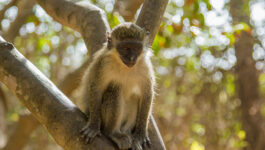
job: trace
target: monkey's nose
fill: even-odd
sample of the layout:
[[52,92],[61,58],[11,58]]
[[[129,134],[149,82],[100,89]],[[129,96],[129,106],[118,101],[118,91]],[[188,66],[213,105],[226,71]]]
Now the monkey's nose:
[[133,61],[134,59],[134,57],[132,55],[130,58],[130,61]]

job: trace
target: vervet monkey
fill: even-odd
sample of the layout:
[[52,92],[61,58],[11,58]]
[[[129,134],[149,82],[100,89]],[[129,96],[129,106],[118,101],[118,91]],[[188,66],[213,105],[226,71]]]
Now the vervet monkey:
[[153,69],[150,58],[152,52],[147,46],[146,39],[148,36],[145,30],[134,24],[130,23],[122,23],[113,29],[107,38],[107,44],[95,54],[91,64],[86,73],[84,80],[83,104],[85,108],[84,111],[89,117],[89,121],[86,126],[82,129],[81,133],[86,142],[90,142],[98,135],[104,134],[114,141],[120,149],[124,149],[141,150],[145,147],[151,144],[148,135],[148,121],[150,116],[152,103],[154,95],[154,91],[155,79]]

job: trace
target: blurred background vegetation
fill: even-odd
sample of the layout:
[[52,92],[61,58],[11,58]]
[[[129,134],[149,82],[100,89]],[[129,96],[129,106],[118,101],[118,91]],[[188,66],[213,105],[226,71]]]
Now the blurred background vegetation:
[[[265,105],[264,101],[265,95],[265,50],[265,0],[170,0],[161,25],[152,46],[154,54],[153,61],[157,78],[157,95],[154,104],[153,114],[155,117],[166,146],[168,150],[239,150],[243,149],[256,150],[265,150],[265,144]],[[42,8],[31,0],[0,0],[1,35],[8,41],[14,43],[15,47],[57,85],[63,80],[66,75],[81,66],[87,56],[87,49],[79,33],[54,21]],[[28,113],[24,106],[0,83],[0,148],[9,149],[4,146],[11,142],[14,137],[20,139],[18,143],[10,144],[21,144],[19,149],[28,150],[55,150],[60,149],[44,129],[38,126],[37,122],[27,120]],[[87,0],[106,11],[109,22],[112,28],[123,21],[134,21],[138,14],[143,0],[134,1],[130,0]],[[20,134],[21,129],[28,132]]]

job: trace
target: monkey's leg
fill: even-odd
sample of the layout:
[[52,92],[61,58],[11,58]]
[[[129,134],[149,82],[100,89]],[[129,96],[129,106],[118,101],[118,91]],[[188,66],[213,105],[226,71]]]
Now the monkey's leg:
[[144,148],[142,147],[150,146],[151,143],[149,138],[148,135],[148,128],[147,130],[148,125],[148,121],[150,114],[153,97],[153,88],[151,84],[152,83],[147,83],[145,87],[143,89],[143,96],[141,101],[140,102],[140,108],[137,114],[137,117],[135,129],[133,133],[133,139],[132,150],[141,150]]
[[103,128],[103,132],[109,137],[118,145],[119,149],[127,149],[131,148],[131,139],[129,135],[120,131],[121,125],[122,123],[123,107],[122,101],[120,97],[120,93],[121,89],[120,85],[114,83],[110,83],[103,95],[102,114]]

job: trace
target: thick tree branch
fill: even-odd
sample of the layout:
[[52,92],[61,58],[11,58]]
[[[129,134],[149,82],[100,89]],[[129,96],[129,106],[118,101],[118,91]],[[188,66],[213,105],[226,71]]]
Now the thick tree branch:
[[143,4],[143,6],[136,22],[136,24],[150,32],[149,43],[151,46],[154,39],[159,27],[162,20],[163,15],[165,11],[166,7],[168,3],[168,0],[145,0]]
[[47,13],[57,21],[62,24],[68,26],[77,31],[81,33],[83,37],[87,47],[89,54],[91,55],[102,47],[104,42],[106,41],[106,32],[110,30],[105,13],[99,8],[87,2],[73,2],[65,0],[34,0],[37,2],[47,11]]
[[145,0],[125,0],[127,1],[123,0],[116,0],[114,7],[114,11],[120,12],[119,13],[125,20],[126,21],[130,21],[134,20],[135,15],[137,11],[143,2]]

